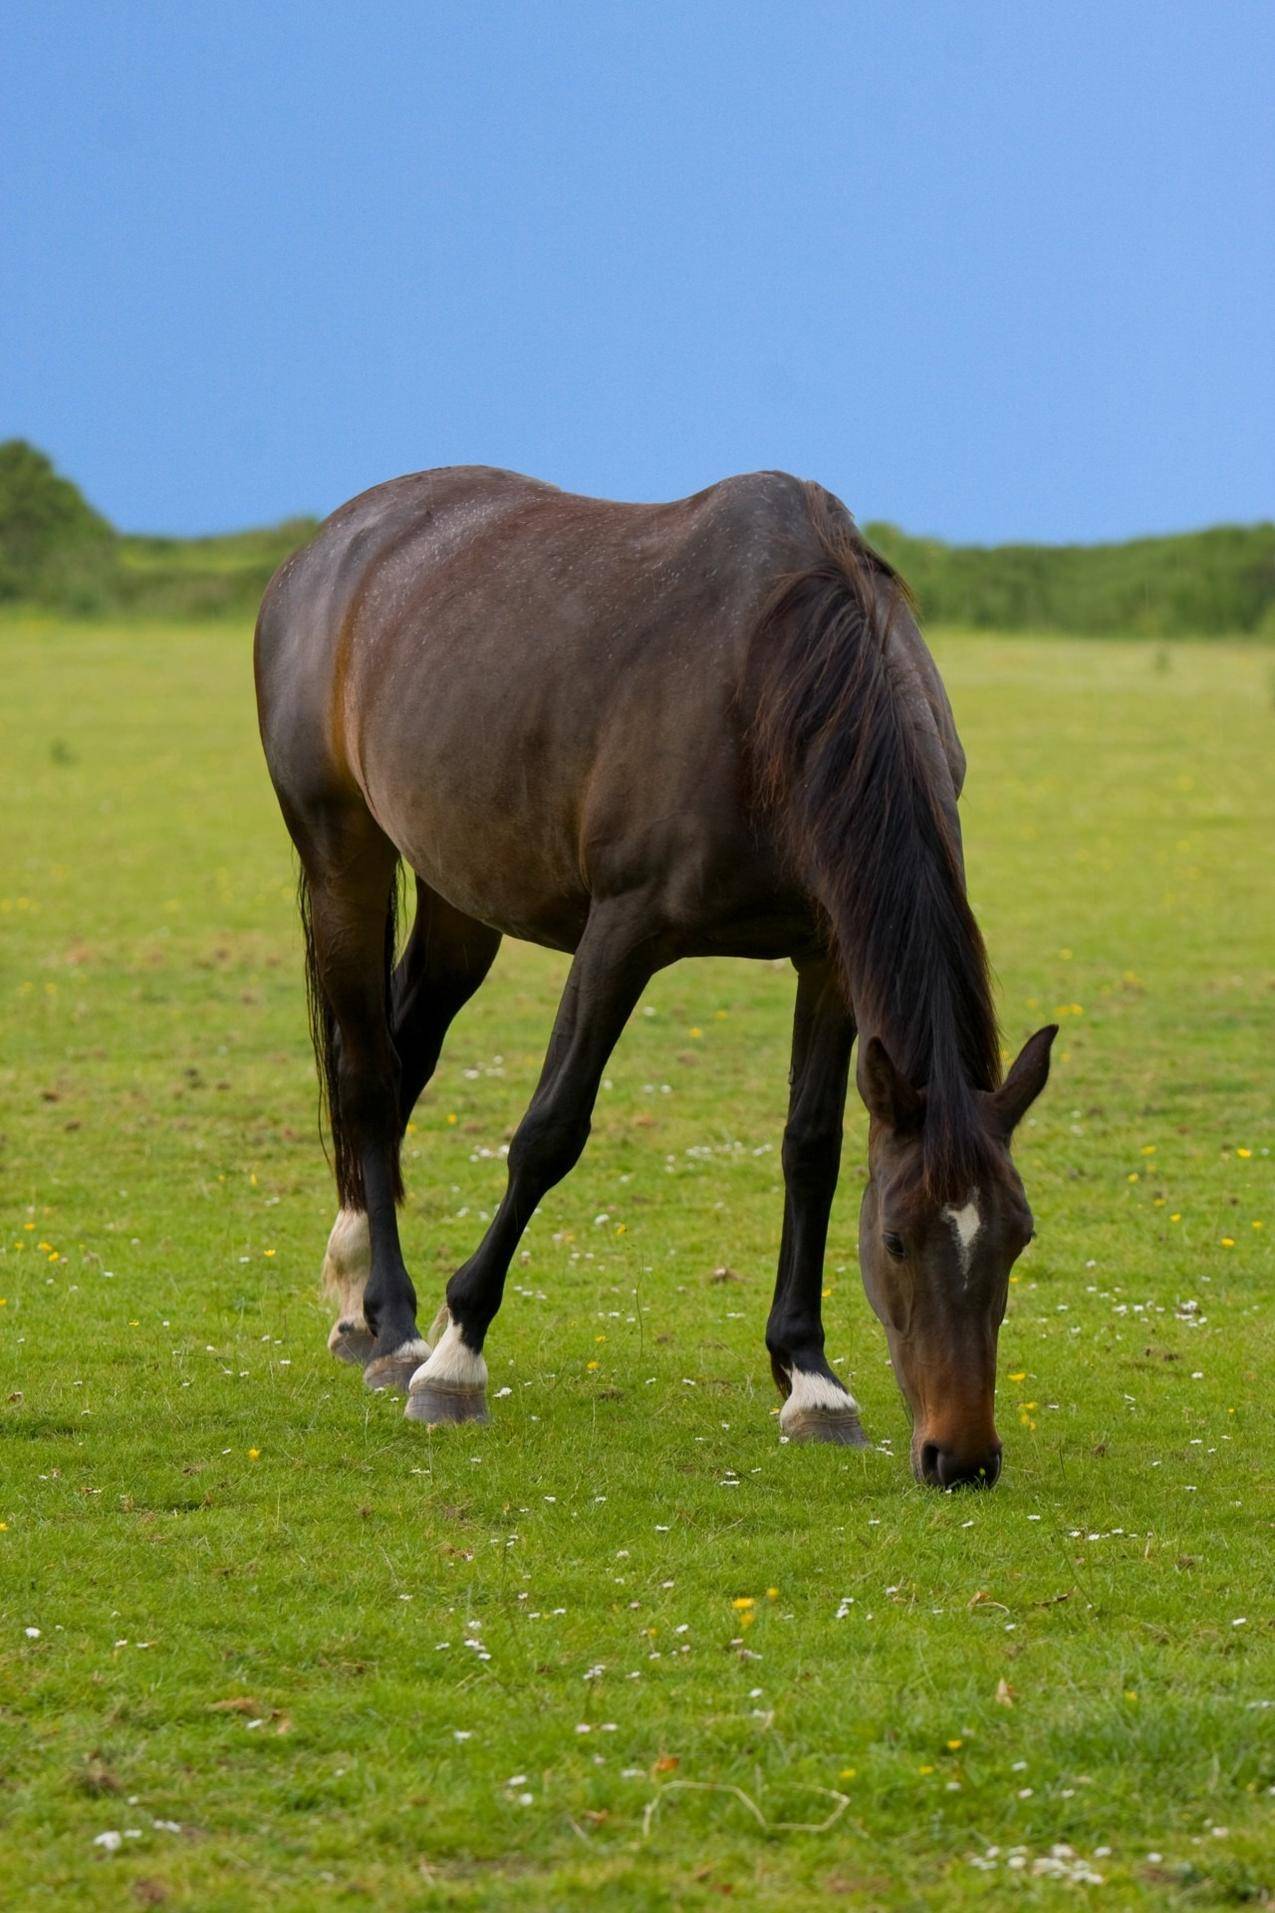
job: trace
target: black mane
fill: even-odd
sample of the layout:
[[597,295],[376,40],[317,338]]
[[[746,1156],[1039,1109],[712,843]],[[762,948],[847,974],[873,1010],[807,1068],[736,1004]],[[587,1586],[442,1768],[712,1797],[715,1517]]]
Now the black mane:
[[881,1036],[897,1066],[926,1096],[924,1166],[927,1191],[938,1200],[958,1201],[979,1181],[988,1147],[974,1092],[995,1089],[1000,1077],[1000,1050],[985,945],[967,900],[953,800],[942,788],[887,656],[891,616],[907,601],[906,587],[889,565],[862,542],[847,511],[820,486],[809,484],[805,500],[820,552],[815,561],[781,580],[758,626],[754,647],[757,701],[751,741],[761,789],[795,864],[827,917],[848,993],[861,1026]]

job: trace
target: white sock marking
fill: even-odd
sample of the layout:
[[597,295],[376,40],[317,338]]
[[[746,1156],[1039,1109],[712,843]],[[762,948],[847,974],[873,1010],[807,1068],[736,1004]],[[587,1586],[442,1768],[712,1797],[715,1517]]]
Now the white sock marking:
[[358,1328],[364,1328],[363,1297],[371,1266],[370,1234],[367,1215],[362,1212],[343,1209],[337,1214],[328,1239],[321,1277],[324,1291],[338,1302],[340,1321],[350,1321]]
[[424,1339],[417,1337],[403,1343],[396,1349],[390,1352],[392,1359],[399,1361],[413,1359],[422,1364],[430,1355],[430,1346]]
[[965,1205],[958,1210],[952,1206],[944,1209],[943,1214],[951,1225],[956,1236],[963,1280],[968,1278],[974,1242],[981,1228],[981,1218],[976,1205],[977,1190],[974,1190]]
[[790,1370],[791,1392],[780,1411],[780,1428],[786,1433],[794,1419],[808,1412],[829,1411],[835,1414],[857,1413],[857,1405],[851,1394],[835,1379],[820,1373]]
[[448,1318],[447,1327],[431,1353],[413,1375],[409,1384],[409,1393],[433,1384],[486,1390],[488,1377],[487,1367],[483,1356],[472,1351],[462,1340],[458,1326]]

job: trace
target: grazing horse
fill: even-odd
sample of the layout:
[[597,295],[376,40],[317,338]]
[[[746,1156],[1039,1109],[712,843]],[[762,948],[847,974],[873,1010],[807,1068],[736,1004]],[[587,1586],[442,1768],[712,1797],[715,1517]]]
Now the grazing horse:
[[[853,1043],[870,1126],[859,1241],[863,1279],[913,1416],[912,1469],[926,1483],[994,1482],[1001,1462],[993,1415],[996,1347],[1011,1266],[1033,1233],[1031,1215],[1008,1149],[1013,1129],[1046,1081],[1053,1027],[1031,1037],[1004,1081],[984,947],[966,897],[957,806],[965,766],[948,700],[896,573],[862,541],[846,509],[821,487],[773,471],[731,478],[675,504],[627,504],[581,497],[506,471],[468,466],[399,477],[342,506],[271,581],[258,622],[254,665],[268,769],[299,857],[310,1003],[340,1204],[324,1268],[341,1304],[329,1346],[364,1365],[368,1386],[406,1388],[408,1417],[430,1423],[486,1419],[484,1346],[517,1244],[539,1200],[579,1159],[606,1061],[652,974],[683,956],[789,957],[797,973],[779,1271],[765,1335],[788,1438],[864,1444],[857,1404],[824,1356],[822,1271]],[[477,1250],[452,1277],[427,1340],[399,1243],[400,1139],[454,1016],[484,980],[505,933],[573,954],[537,1089],[509,1147],[507,1190]],[[400,858],[416,876],[415,923],[395,964],[395,896]]]

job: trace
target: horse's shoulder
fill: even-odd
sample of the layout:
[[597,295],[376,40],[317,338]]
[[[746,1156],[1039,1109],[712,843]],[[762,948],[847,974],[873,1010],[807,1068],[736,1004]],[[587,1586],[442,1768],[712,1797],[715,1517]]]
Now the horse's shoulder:
[[730,551],[747,572],[770,577],[816,560],[819,548],[810,513],[808,483],[784,471],[764,470],[730,476],[683,501],[688,526],[717,546]]

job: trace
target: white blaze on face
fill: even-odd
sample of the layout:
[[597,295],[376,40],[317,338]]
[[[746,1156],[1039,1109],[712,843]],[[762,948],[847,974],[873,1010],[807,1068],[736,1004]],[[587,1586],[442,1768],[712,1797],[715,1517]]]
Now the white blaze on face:
[[951,1226],[956,1237],[963,1279],[968,1279],[974,1244],[981,1227],[981,1218],[976,1204],[977,1190],[975,1190],[961,1209],[953,1207],[945,1208],[942,1213]]

